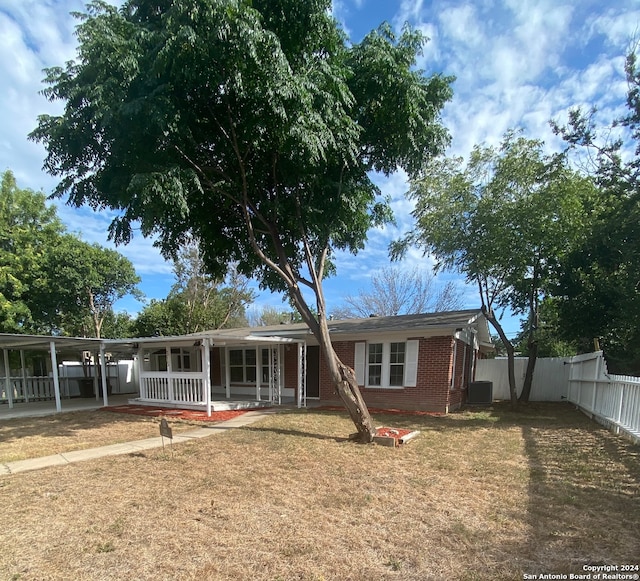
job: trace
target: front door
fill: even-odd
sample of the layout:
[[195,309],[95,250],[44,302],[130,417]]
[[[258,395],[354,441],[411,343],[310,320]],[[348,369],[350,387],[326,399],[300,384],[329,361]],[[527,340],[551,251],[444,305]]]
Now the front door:
[[307,346],[306,351],[306,392],[307,398],[315,399],[319,399],[319,380],[320,358],[320,351],[319,346]]

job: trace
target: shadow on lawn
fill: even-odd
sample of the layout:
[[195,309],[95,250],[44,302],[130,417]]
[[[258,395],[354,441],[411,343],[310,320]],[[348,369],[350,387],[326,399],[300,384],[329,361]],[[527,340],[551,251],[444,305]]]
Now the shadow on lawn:
[[344,442],[350,439],[346,437],[340,437],[317,433],[306,432],[298,430],[277,428],[272,428],[248,426],[245,426],[239,429],[244,431],[256,433],[273,433],[281,435],[301,437],[340,442]]
[[[529,472],[527,517],[531,540],[519,553],[527,561],[538,564],[537,570],[523,570],[523,573],[543,572],[584,574],[583,565],[636,563],[640,550],[637,532],[640,522],[640,448],[621,437],[611,433],[570,406],[565,406],[554,420],[529,418],[521,426]],[[544,571],[540,571],[540,564],[546,567]]]

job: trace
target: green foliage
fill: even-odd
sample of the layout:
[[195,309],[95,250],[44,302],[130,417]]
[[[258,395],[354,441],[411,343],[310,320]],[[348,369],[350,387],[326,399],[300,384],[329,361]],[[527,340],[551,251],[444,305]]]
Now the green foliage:
[[55,192],[77,205],[119,208],[122,214],[112,223],[111,234],[118,241],[127,242],[132,235],[131,223],[140,221],[143,235],[157,234],[160,248],[170,256],[192,235],[199,240],[207,270],[215,279],[225,275],[229,263],[236,263],[239,273],[256,276],[264,287],[289,291],[310,322],[313,317],[298,289],[301,283],[315,290],[320,316],[325,314],[320,282],[330,269],[333,249],[356,251],[362,248],[369,229],[390,219],[390,208],[370,178],[371,169],[389,173],[401,165],[414,177],[429,156],[442,150],[449,137],[439,122],[440,109],[451,96],[450,78],[426,75],[412,68],[425,40],[419,33],[406,28],[397,39],[387,25],[368,35],[359,45],[349,46],[329,11],[330,2],[212,0],[160,4],[146,0],[129,0],[119,9],[94,1],[78,27],[79,58],[65,67],[48,69],[46,96],[66,103],[61,116],[41,116],[32,138],[44,143],[48,152],[44,168],[62,178]]
[[105,316],[114,316],[111,312],[114,302],[128,294],[138,295],[136,287],[139,280],[130,261],[120,254],[95,244],[91,245],[66,232],[53,206],[47,206],[45,195],[18,188],[11,171],[2,175],[2,189],[0,194],[0,329],[4,332],[31,333],[58,333],[87,336],[98,336]]
[[[607,356],[610,371],[621,373],[640,373],[640,296],[638,292],[638,273],[640,269],[640,178],[640,72],[637,65],[637,52],[631,49],[626,59],[626,72],[629,89],[627,96],[627,114],[601,130],[593,124],[593,112],[588,114],[579,109],[571,111],[568,127],[554,127],[572,147],[582,152],[588,151],[590,159],[595,160],[592,173],[599,187],[603,207],[597,216],[591,235],[571,252],[563,263],[564,272],[554,293],[558,300],[559,316],[567,338],[578,343],[580,350],[591,351],[596,337]],[[608,137],[614,132],[621,137],[612,141]]]
[[468,282],[475,284],[481,289],[481,298],[486,309],[509,307],[516,312],[530,313],[537,305],[548,284],[553,280],[558,262],[579,241],[587,238],[592,214],[600,205],[592,182],[570,170],[562,157],[544,155],[542,143],[508,132],[499,150],[476,146],[465,168],[462,159],[440,159],[433,162],[424,177],[413,183],[410,195],[416,202],[416,229],[393,248],[397,255],[409,244],[414,244],[432,253],[438,261],[438,268],[453,269],[466,275]]
[[5,332],[26,332],[41,330],[42,307],[32,301],[33,294],[44,291],[46,287],[46,280],[42,275],[42,264],[53,243],[64,232],[64,227],[58,218],[54,207],[47,206],[44,194],[19,188],[13,175],[9,170],[1,175],[0,198],[0,331]]

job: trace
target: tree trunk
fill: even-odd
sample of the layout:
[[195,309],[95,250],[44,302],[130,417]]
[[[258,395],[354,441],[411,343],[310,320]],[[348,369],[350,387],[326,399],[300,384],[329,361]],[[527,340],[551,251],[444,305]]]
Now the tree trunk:
[[[336,392],[340,397],[346,408],[352,421],[356,427],[359,437],[359,441],[363,443],[369,443],[373,441],[376,431],[373,421],[358,386],[354,370],[343,363],[336,353],[331,342],[326,315],[323,308],[318,308],[319,312],[317,318],[313,315],[298,288],[290,288],[289,293],[294,305],[317,340],[328,367]],[[319,301],[322,307],[323,303]]]
[[516,409],[518,405],[518,400],[515,376],[515,351],[513,346],[506,336],[501,325],[495,316],[492,310],[483,308],[483,313],[487,319],[495,329],[503,343],[507,351],[508,367],[508,375],[510,394],[510,400],[512,409]]
[[527,365],[522,392],[519,398],[519,402],[528,404],[531,390],[534,371],[537,359],[538,347],[538,342],[531,339],[530,337],[528,344],[529,353]]
[[320,322],[320,331],[318,339],[327,364],[337,393],[344,404],[358,432],[359,440],[363,443],[369,443],[373,441],[376,431],[373,421],[358,386],[354,370],[341,362],[331,343],[326,321],[324,325]]

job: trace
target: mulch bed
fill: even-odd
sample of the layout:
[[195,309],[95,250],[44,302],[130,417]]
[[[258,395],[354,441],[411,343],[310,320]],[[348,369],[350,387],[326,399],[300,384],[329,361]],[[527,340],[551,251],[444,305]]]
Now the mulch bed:
[[252,410],[248,409],[221,411],[212,411],[211,416],[207,416],[206,411],[191,410],[167,408],[158,408],[149,406],[135,405],[122,405],[118,406],[111,406],[100,408],[100,410],[121,413],[125,413],[150,417],[164,417],[168,419],[185,420],[209,422],[219,422],[232,419]]

